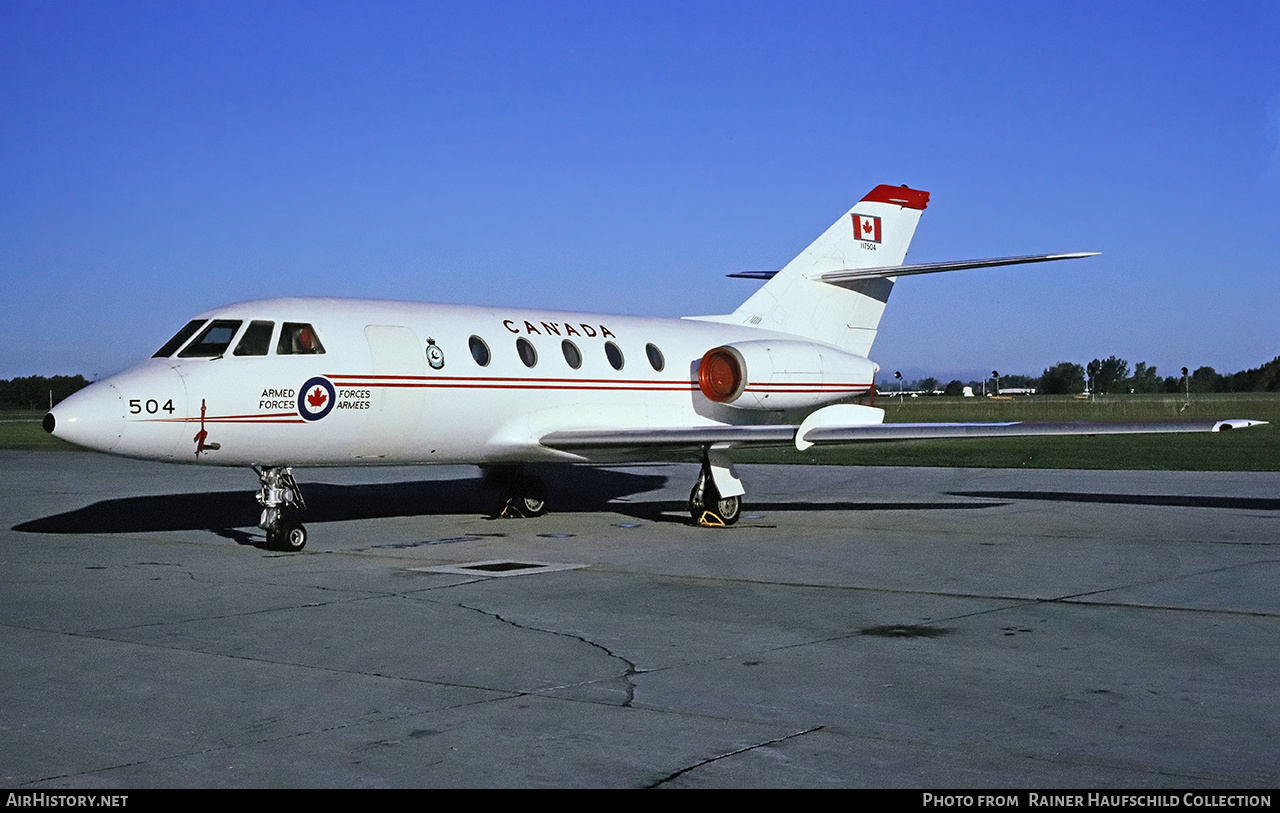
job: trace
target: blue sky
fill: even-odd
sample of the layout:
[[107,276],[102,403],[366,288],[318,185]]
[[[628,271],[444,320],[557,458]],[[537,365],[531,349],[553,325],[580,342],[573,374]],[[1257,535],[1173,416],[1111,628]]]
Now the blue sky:
[[193,314],[219,304],[278,295],[356,296],[676,316],[730,311],[759,284],[723,277],[732,271],[780,268],[876,183],[906,184],[932,193],[908,258],[912,262],[1082,250],[1104,255],[1074,262],[916,277],[897,284],[871,356],[888,371],[947,378],[991,371],[1036,374],[1052,363],[1115,355],[1156,365],[1162,375],[1207,364],[1223,372],[1257,366],[1280,352],[1280,3],[1153,3],[789,3],[75,2],[4,0],[0,19],[0,378],[37,374],[109,375],[147,356]]

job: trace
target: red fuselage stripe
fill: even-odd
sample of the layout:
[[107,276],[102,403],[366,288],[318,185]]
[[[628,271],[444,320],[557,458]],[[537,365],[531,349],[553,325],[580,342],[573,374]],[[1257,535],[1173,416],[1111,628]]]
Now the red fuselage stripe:
[[343,383],[341,387],[400,388],[463,389],[467,388],[490,389],[541,389],[564,390],[625,391],[677,392],[698,389],[688,384],[679,387],[663,386],[616,385],[594,384],[572,385],[533,382],[523,383],[490,383],[486,382],[472,383],[442,383]]
[[[698,389],[697,383],[689,381],[660,381],[629,379],[577,379],[555,378],[429,376],[354,375],[328,375],[343,387],[460,388],[599,390],[656,391],[681,391]],[[745,390],[754,392],[811,393],[861,391],[869,388],[871,384],[820,382],[764,382],[749,384]]]
[[[297,413],[275,413],[271,414],[217,416],[208,416],[204,417],[204,422],[217,422],[274,423],[290,423],[303,422]],[[143,419],[139,422],[201,422],[200,416],[189,417],[154,419]]]
[[391,385],[395,382],[407,382],[403,385],[411,385],[415,383],[422,385],[447,382],[538,383],[596,384],[628,384],[666,386],[682,386],[691,385],[689,381],[674,380],[670,381],[641,379],[591,379],[569,378],[503,377],[465,376],[402,376],[380,375],[329,375],[325,377],[342,382],[341,386],[347,387],[362,385],[366,386]]
[[[340,380],[340,387],[484,389],[529,390],[682,392],[699,390],[696,382],[682,381],[666,381],[546,378],[394,376],[388,375],[327,375],[329,379]],[[756,383],[746,387],[745,392],[766,393],[834,394],[869,391],[871,384],[849,384],[789,382],[785,383]],[[202,419],[207,423],[307,424],[296,412],[280,413],[206,416]],[[139,422],[166,422],[189,423],[202,421],[201,417],[143,418]]]

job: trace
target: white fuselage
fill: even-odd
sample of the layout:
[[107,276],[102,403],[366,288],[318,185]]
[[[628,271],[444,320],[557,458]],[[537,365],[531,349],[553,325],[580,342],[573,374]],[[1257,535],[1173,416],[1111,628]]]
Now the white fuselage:
[[[808,342],[806,359],[794,360],[794,336],[710,318],[667,319],[365,300],[289,298],[240,303],[212,310],[197,318],[240,322],[225,354],[213,358],[172,356],[152,359],[76,393],[53,409],[54,434],[84,446],[126,456],[209,465],[299,466],[419,463],[477,463],[592,459],[542,447],[537,439],[555,430],[763,424],[796,421],[815,408],[867,392],[876,368],[867,359]],[[699,389],[698,362],[709,349],[736,342],[757,355],[742,398],[732,406],[712,401]],[[317,354],[279,354],[275,350],[285,323],[311,325],[325,350]],[[270,353],[236,356],[232,351],[254,321],[273,323]],[[564,343],[572,342],[581,360],[571,367],[574,354]],[[489,352],[485,353],[472,349],[477,337]],[[517,342],[527,342],[523,360]]]

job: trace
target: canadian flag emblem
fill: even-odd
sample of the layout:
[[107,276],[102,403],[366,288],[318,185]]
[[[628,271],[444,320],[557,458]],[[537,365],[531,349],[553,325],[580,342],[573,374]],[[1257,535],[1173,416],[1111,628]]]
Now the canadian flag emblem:
[[855,239],[879,243],[881,242],[881,217],[862,215],[852,213],[853,228]]

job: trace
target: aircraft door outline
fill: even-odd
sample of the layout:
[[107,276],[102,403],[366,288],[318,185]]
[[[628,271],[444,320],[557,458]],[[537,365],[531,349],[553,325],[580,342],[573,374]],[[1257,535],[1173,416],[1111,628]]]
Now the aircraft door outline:
[[364,330],[372,361],[369,400],[369,412],[364,423],[364,430],[356,452],[356,458],[381,458],[404,448],[417,431],[425,399],[425,387],[413,385],[413,379],[427,375],[426,358],[418,335],[408,327],[385,325],[367,325]]

